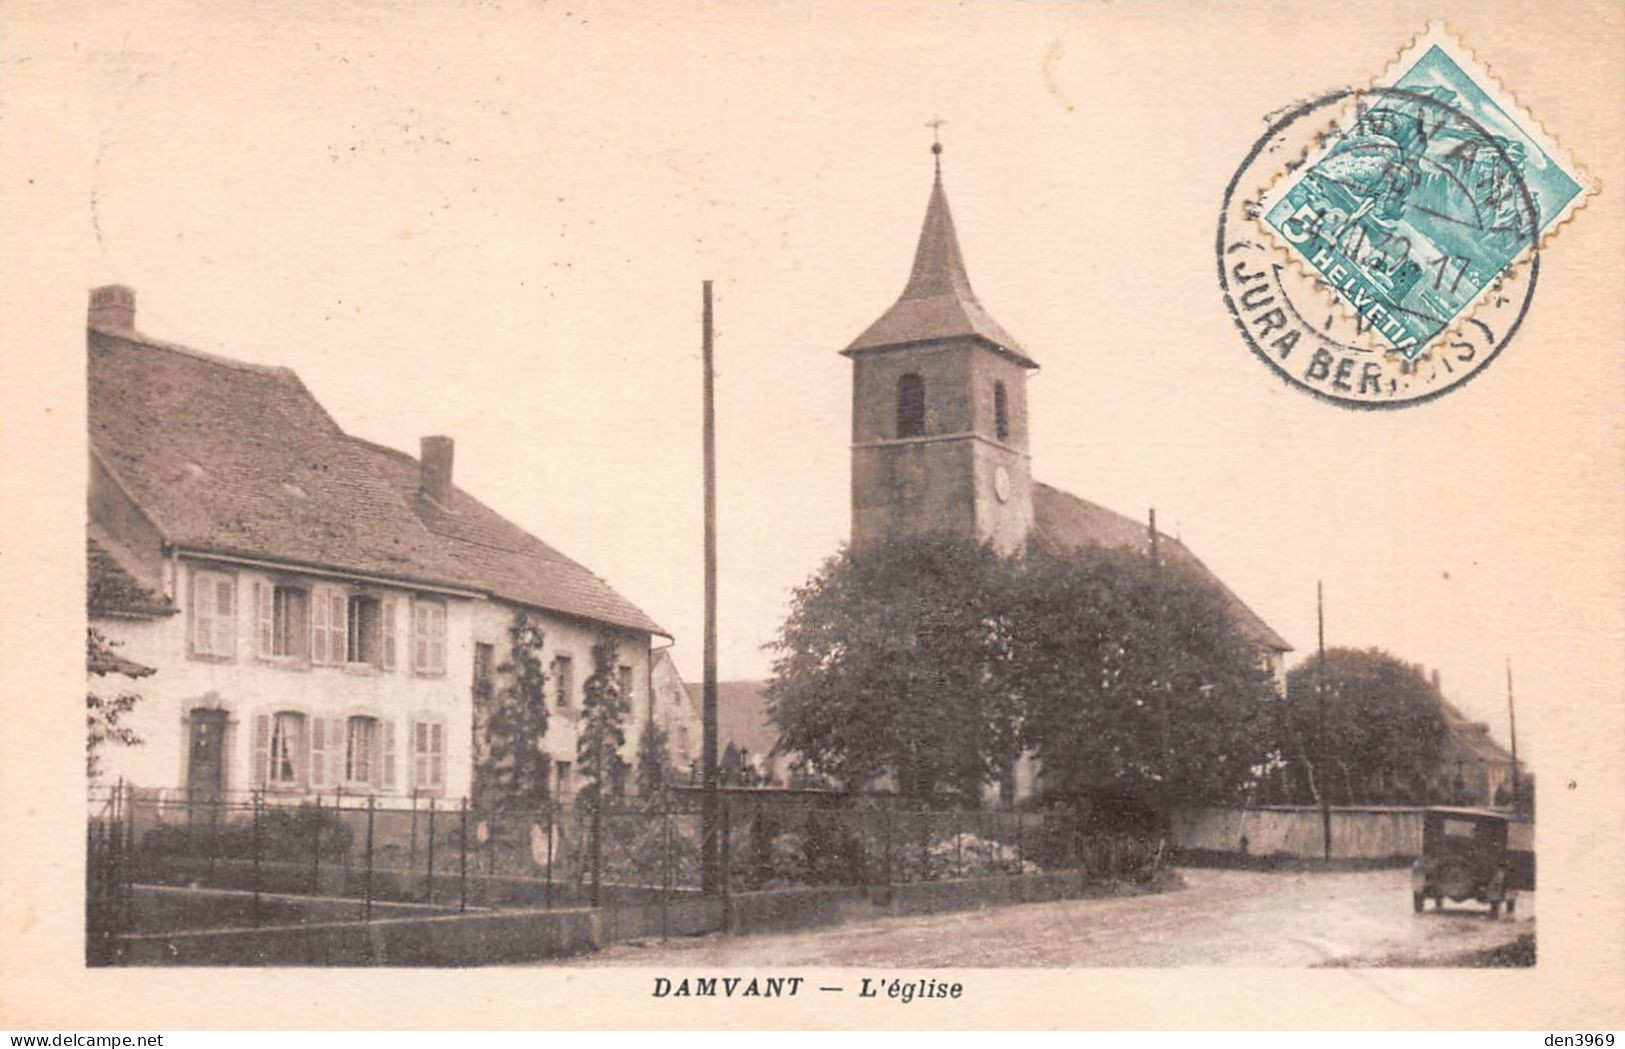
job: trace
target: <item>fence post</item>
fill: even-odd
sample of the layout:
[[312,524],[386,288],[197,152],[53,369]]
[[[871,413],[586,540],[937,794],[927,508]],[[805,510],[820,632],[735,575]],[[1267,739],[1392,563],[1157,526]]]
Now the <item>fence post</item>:
[[725,796],[721,806],[720,844],[721,864],[722,925],[723,932],[730,932],[732,924],[731,886],[731,846],[730,842],[731,822],[731,806]]
[[[408,869],[415,867],[417,842],[417,811],[418,789],[415,785],[410,792],[409,858],[408,863]],[[431,806],[433,801],[431,797]]]
[[313,828],[311,895],[320,895],[320,875],[322,808],[321,795],[317,794],[315,800],[315,816]]
[[963,831],[961,822],[962,814],[956,814],[955,821],[955,843],[956,865],[956,877],[963,878],[964,874],[962,841]]
[[209,851],[207,856],[206,877],[211,883],[215,870],[215,864],[219,849],[219,828],[224,816],[226,801],[223,795],[216,798],[214,802],[214,816],[211,822]]
[[260,925],[261,891],[262,811],[264,801],[262,792],[257,791],[253,796],[252,812],[253,816],[252,843],[253,875],[252,924],[256,927]]
[[467,901],[467,857],[468,853],[467,842],[468,803],[466,795],[461,799],[460,808],[460,831],[459,835],[460,855],[460,889],[459,912],[465,912]]
[[596,908],[600,906],[602,864],[601,839],[601,826],[604,784],[600,782],[595,784],[594,789],[590,826],[590,894],[589,905]]
[[[436,807],[435,800],[432,796],[429,800],[427,820],[427,869],[426,902],[432,906],[434,900],[434,869],[436,838],[435,839]],[[416,791],[414,788],[413,833],[415,837],[416,811],[415,807],[416,797]]]
[[375,800],[374,796],[368,796],[367,803],[364,883],[364,897],[363,920],[370,921],[372,916]]
[[661,809],[662,827],[662,853],[663,857],[662,874],[661,918],[662,924],[662,942],[669,941],[669,902],[672,877],[671,815],[669,801],[662,801]]
[[884,808],[884,861],[885,901],[889,906],[893,897],[893,842],[895,798],[888,798]]
[[547,817],[547,843],[546,847],[547,861],[547,867],[544,873],[544,909],[551,910],[553,903],[554,838],[556,825],[554,804],[550,798],[544,803]]
[[1016,852],[1018,868],[1024,873],[1026,864],[1023,840],[1023,813],[1018,809],[1016,813]]

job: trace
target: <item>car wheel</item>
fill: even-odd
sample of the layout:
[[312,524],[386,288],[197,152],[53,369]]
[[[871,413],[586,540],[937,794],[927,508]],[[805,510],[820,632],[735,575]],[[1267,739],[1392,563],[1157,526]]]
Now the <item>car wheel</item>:
[[1425,902],[1425,896],[1421,893],[1413,893],[1413,908],[1415,912],[1420,913],[1424,910]]

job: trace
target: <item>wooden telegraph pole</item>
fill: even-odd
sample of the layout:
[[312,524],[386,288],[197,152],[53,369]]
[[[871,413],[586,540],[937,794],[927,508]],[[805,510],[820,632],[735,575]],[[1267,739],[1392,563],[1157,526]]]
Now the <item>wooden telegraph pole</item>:
[[1323,591],[1322,581],[1317,580],[1317,622],[1318,648],[1317,703],[1319,767],[1316,772],[1320,780],[1319,791],[1323,831],[1323,845],[1324,859],[1329,865],[1332,851],[1332,837],[1329,804],[1329,782],[1326,771],[1328,749],[1326,735],[1326,694],[1327,686]]
[[1517,754],[1515,714],[1512,673],[1509,656],[1506,663],[1507,692],[1512,765],[1511,772],[1512,804],[1515,809],[1520,801],[1521,785]]
[[718,745],[717,702],[717,577],[715,445],[712,282],[706,279],[703,283],[702,334],[703,385],[702,404],[704,495],[704,587],[702,738],[702,893],[715,894],[719,887],[719,804],[717,774]]

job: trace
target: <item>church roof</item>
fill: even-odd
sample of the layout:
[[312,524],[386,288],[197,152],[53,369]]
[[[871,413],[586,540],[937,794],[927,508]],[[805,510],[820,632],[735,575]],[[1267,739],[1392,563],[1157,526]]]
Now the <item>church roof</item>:
[[[1147,525],[1036,480],[1033,484],[1034,522],[1032,535],[1042,549],[1053,554],[1063,554],[1092,544],[1115,549],[1129,549],[1150,555]],[[1158,531],[1159,562],[1187,571],[1219,593],[1228,605],[1237,628],[1247,641],[1284,653],[1293,647],[1239,599],[1206,565],[1178,540]]]
[[842,352],[848,355],[926,341],[970,337],[981,339],[1001,353],[1028,367],[1037,367],[1016,342],[982,307],[970,285],[942,182],[939,163],[921,232],[909,281],[898,301]]

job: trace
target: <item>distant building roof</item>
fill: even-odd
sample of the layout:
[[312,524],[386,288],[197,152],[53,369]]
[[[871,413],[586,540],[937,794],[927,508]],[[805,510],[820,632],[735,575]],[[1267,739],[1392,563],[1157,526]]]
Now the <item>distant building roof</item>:
[[1487,723],[1472,720],[1441,695],[1439,699],[1439,707],[1446,723],[1447,739],[1446,750],[1441,760],[1447,763],[1458,761],[1474,761],[1491,765],[1511,765],[1512,753],[1490,737]]
[[416,458],[345,434],[291,370],[236,362],[148,338],[131,330],[92,327],[89,336],[89,418],[92,449],[168,542],[195,552],[245,556],[490,594],[512,602],[664,636],[664,630],[590,571],[454,487],[446,507],[419,494],[420,474]]
[[779,731],[769,715],[766,693],[767,681],[738,680],[717,682],[718,751],[731,743],[753,755],[766,756],[778,742]]
[[421,492],[419,460],[409,454],[359,439],[352,438],[394,487],[400,498],[435,536],[444,541],[463,581],[512,602],[669,637],[658,624],[589,570],[512,523],[458,487],[451,490],[450,504],[444,507]]
[[974,337],[991,344],[997,351],[1026,366],[1037,367],[1016,342],[981,305],[969,282],[938,166],[909,279],[899,300],[842,352],[849,355],[882,348],[934,340]]
[[[1042,549],[1053,554],[1062,554],[1094,544],[1107,548],[1134,550],[1149,556],[1150,537],[1145,524],[1048,485],[1034,481],[1033,488],[1035,522],[1032,533]],[[1159,557],[1163,563],[1187,570],[1221,594],[1230,609],[1238,631],[1249,641],[1280,652],[1290,651],[1292,647],[1242,601],[1180,541],[1158,531]]]
[[90,615],[129,618],[159,618],[174,614],[179,611],[170,600],[160,592],[142,583],[124,566],[107,545],[92,537],[87,540],[87,610]]

